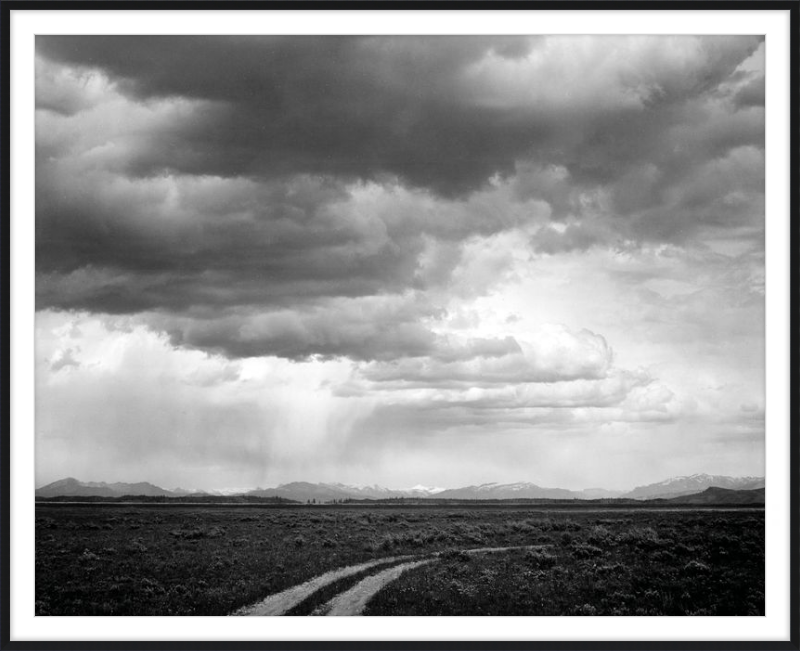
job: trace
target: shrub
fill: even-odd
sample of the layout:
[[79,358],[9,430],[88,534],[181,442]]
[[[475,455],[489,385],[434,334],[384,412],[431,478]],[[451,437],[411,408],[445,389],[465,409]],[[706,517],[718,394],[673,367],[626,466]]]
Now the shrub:
[[134,538],[131,542],[125,549],[130,553],[146,553],[148,548],[144,545],[142,538]]
[[661,542],[655,530],[651,527],[643,527],[645,528],[634,527],[619,536],[620,542],[645,549],[652,549],[659,546]]
[[539,568],[549,568],[555,566],[558,560],[556,556],[544,550],[528,550],[525,554],[525,561],[532,565]]
[[696,560],[690,560],[683,568],[683,572],[690,575],[697,575],[709,573],[711,569],[710,566],[700,561]]
[[598,525],[593,528],[588,537],[588,542],[589,542],[595,545],[599,545],[608,544],[612,539],[612,534],[604,525]]
[[585,543],[578,543],[573,546],[572,550],[572,554],[575,558],[582,559],[597,557],[604,553],[601,548]]

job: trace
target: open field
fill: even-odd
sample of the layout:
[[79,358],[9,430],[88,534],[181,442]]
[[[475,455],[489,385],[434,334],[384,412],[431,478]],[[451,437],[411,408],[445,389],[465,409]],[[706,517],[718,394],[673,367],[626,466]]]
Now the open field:
[[480,614],[537,615],[764,615],[764,512],[757,509],[715,510],[665,509],[651,510],[503,507],[233,507],[114,505],[39,505],[36,511],[36,613],[40,615],[225,615],[266,603],[270,614],[339,614],[393,615]]

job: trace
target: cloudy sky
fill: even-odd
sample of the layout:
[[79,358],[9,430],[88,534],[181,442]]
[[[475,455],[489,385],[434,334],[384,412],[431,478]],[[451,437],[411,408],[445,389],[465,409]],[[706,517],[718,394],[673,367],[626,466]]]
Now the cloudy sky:
[[681,474],[762,475],[764,466],[764,43],[756,37],[39,37],[36,42],[36,485],[69,476],[98,481],[149,481],[166,487],[211,488],[268,486],[294,480],[376,483],[392,487],[531,481],[545,486],[627,488]]

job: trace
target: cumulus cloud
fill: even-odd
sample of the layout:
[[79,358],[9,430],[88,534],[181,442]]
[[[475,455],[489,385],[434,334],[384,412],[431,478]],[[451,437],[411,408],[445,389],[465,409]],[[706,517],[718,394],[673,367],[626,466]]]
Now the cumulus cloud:
[[[460,348],[468,353],[463,360],[456,360],[440,354],[421,359],[410,359],[371,365],[364,370],[364,376],[373,382],[392,383],[402,386],[406,383],[429,385],[454,385],[485,386],[500,383],[560,382],[581,379],[597,379],[605,377],[612,365],[613,353],[603,337],[586,330],[574,333],[562,326],[550,325],[541,328],[535,333],[529,333],[526,339],[473,340]],[[492,354],[477,354],[489,350]]]
[[168,143],[157,144],[135,162],[139,174],[166,167],[190,173],[229,176],[290,174],[299,172],[357,176],[390,173],[448,193],[482,182],[487,176],[508,164],[503,148],[514,143],[509,134],[497,129],[485,113],[460,102],[459,82],[464,66],[490,52],[502,52],[501,56],[520,56],[529,46],[522,39],[442,38],[264,37],[161,37],[97,38],[43,37],[37,41],[37,52],[53,60],[88,68],[100,68],[119,84],[120,89],[138,98],[161,97],[185,97],[213,102],[218,109],[213,125],[187,125],[187,135],[181,147],[174,148]]
[[250,312],[233,311],[227,314],[193,318],[167,318],[154,314],[148,320],[150,324],[168,332],[174,344],[220,352],[231,357],[247,357],[274,355],[295,359],[313,357],[350,357],[354,359],[391,359],[434,354],[441,345],[438,337],[420,319],[436,314],[437,310],[409,299],[397,298],[367,297],[355,299],[338,298],[316,303],[308,308]]
[[[577,139],[586,145],[606,133],[604,162],[594,146],[587,166],[568,155],[568,163],[599,171],[611,153],[622,163],[633,151],[609,145],[631,117],[642,127],[662,119],[664,110],[715,89],[759,45],[760,39],[736,37],[614,37],[487,38],[441,37],[50,37],[37,39],[37,52],[49,60],[104,72],[126,93],[138,98],[189,98],[219,104],[219,114],[211,124],[187,129],[183,146],[175,148],[171,142],[154,143],[149,155],[138,160],[140,173],[168,167],[184,172],[227,176],[288,174],[300,172],[373,177],[377,173],[395,174],[411,183],[451,194],[480,185],[493,174],[510,172],[515,162],[544,147],[552,154],[557,136],[579,128]],[[621,141],[629,148],[642,141],[640,133]]]
[[[554,253],[631,241],[682,241],[701,230],[738,230],[757,238],[763,206],[763,114],[751,92],[759,71],[739,69],[761,43],[756,37],[615,38],[607,37],[493,38],[38,37],[37,42],[37,306],[116,313],[159,311],[184,324],[198,312],[223,309],[222,317],[173,328],[186,344],[207,345],[233,355],[263,354],[377,356],[350,346],[370,324],[341,319],[353,332],[328,337],[329,324],[312,325],[313,317],[330,311],[330,298],[374,297],[437,288],[478,296],[506,276],[505,234],[530,233],[532,252]],[[397,326],[385,350],[411,346],[421,353],[435,337],[420,326]]]

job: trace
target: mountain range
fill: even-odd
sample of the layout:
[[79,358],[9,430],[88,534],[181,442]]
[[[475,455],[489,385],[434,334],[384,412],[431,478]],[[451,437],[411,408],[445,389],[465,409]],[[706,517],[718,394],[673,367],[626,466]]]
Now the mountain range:
[[617,498],[642,500],[649,499],[671,499],[698,495],[711,488],[735,492],[764,490],[765,481],[764,477],[735,477],[701,474],[675,477],[655,483],[637,487],[627,492],[595,488],[576,491],[558,488],[545,488],[529,482],[503,484],[490,483],[450,489],[420,486],[399,490],[377,486],[358,486],[334,483],[293,482],[279,485],[273,488],[240,489],[213,491],[191,491],[179,488],[168,490],[146,482],[132,483],[83,482],[73,478],[59,480],[36,490],[36,497],[95,497],[152,496],[175,497],[190,495],[235,495],[259,497],[278,497],[301,502],[325,502],[350,499],[371,500],[398,498],[427,498],[469,500],[546,499],[576,499],[583,500]]

